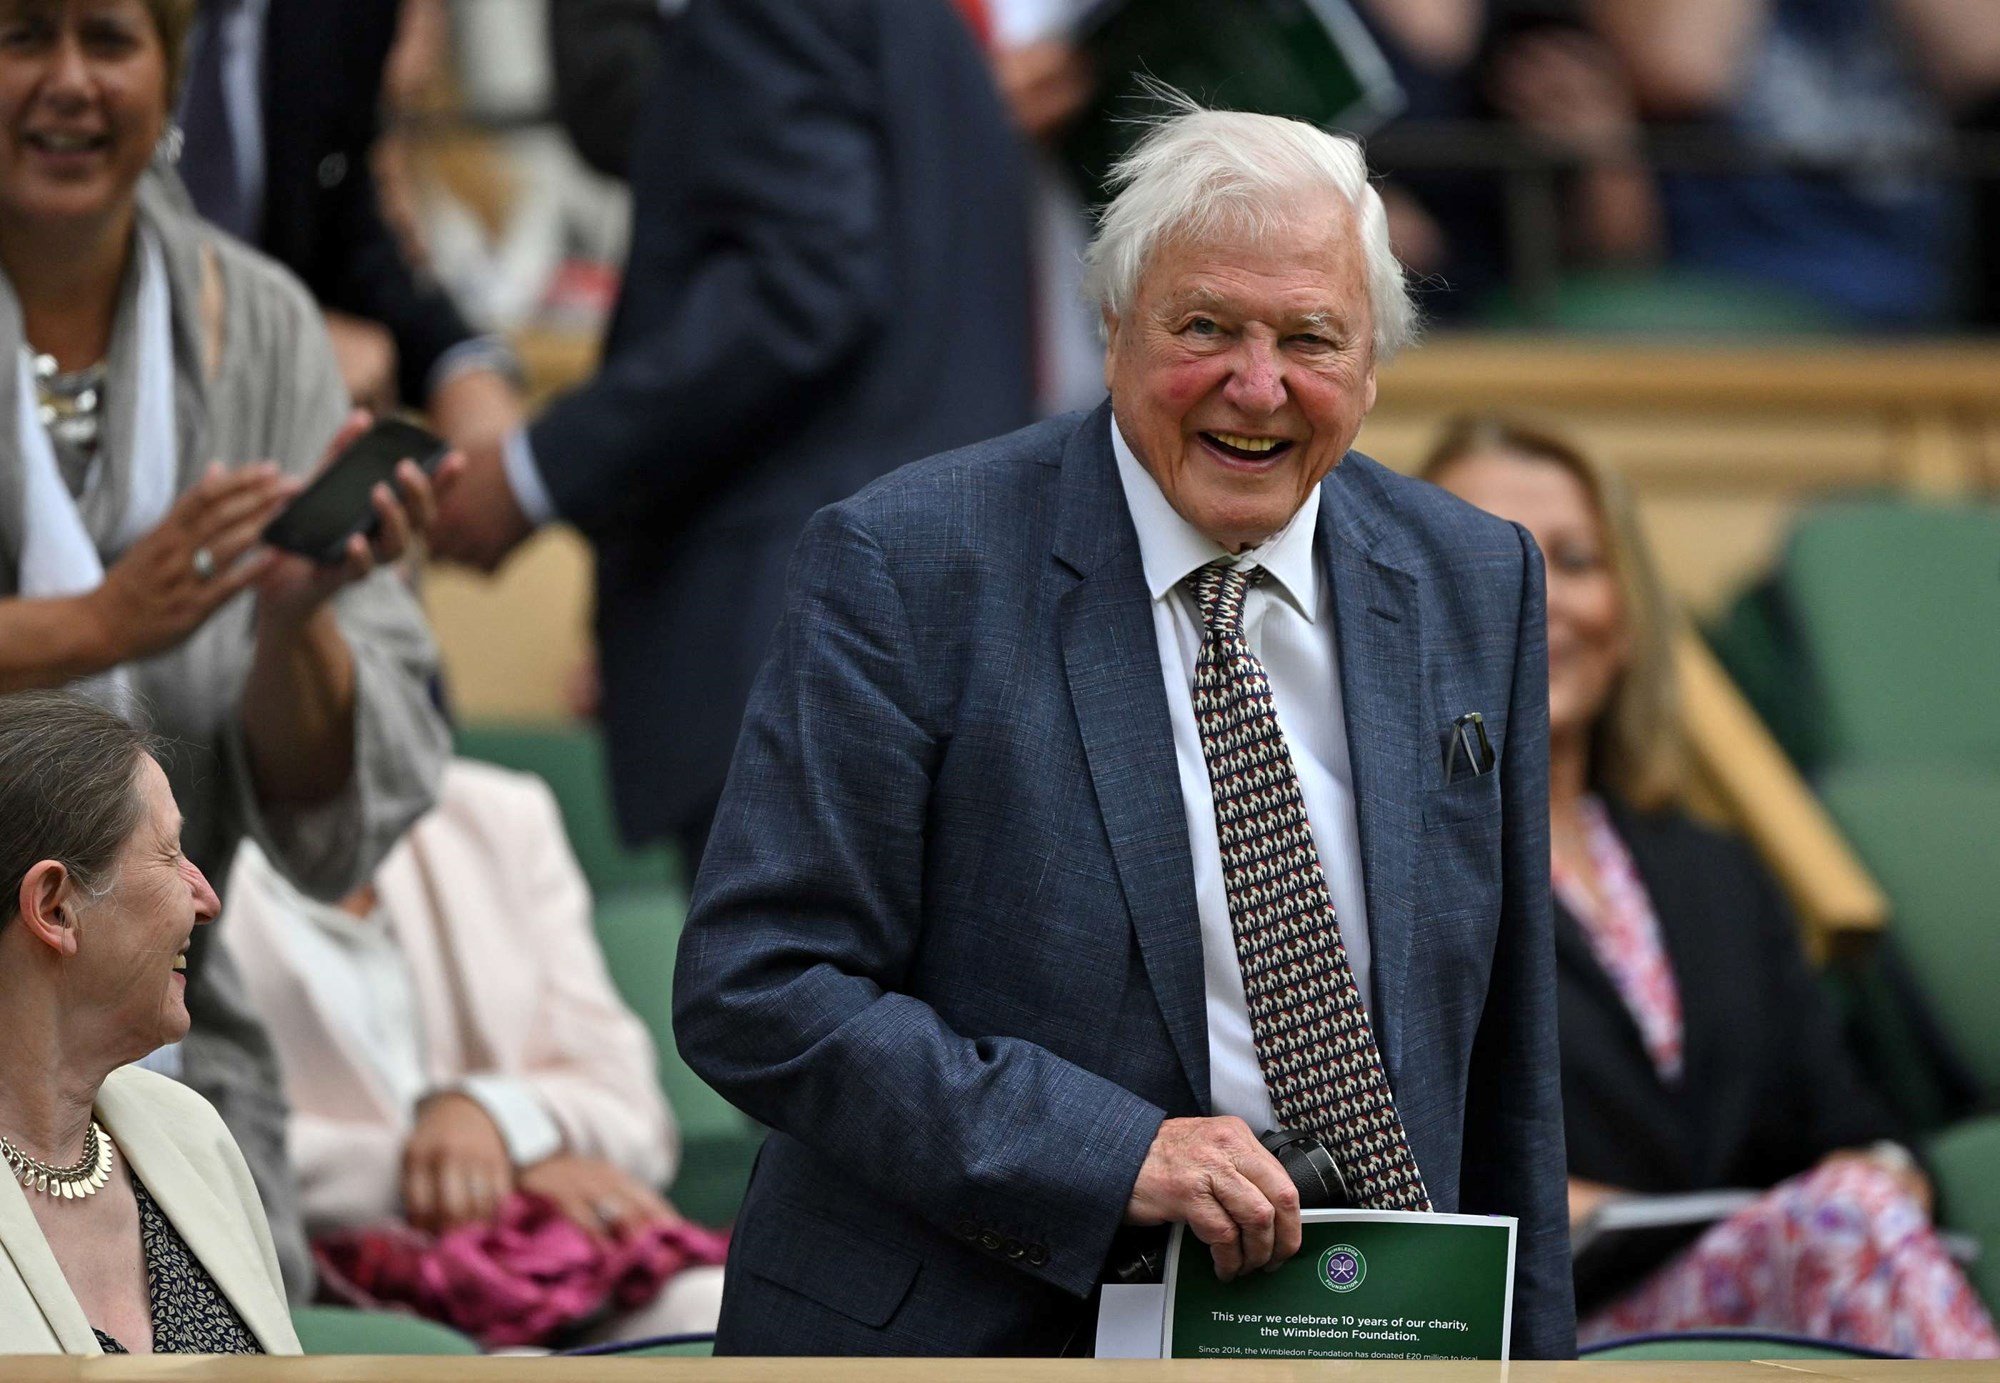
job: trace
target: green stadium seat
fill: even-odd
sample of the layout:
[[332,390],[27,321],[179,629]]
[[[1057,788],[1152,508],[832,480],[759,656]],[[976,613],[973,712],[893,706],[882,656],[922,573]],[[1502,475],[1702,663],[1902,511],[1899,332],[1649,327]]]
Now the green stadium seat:
[[1819,785],[1829,811],[1891,900],[1893,932],[1900,955],[1950,1048],[1989,1102],[2000,1098],[2000,1006],[1993,999],[1993,977],[2000,973],[2000,927],[1995,926],[1995,899],[2000,897],[2000,853],[1993,840],[2000,819],[2000,771],[1935,764],[1862,762],[1836,766]]
[[1964,1122],[1932,1140],[1926,1148],[1926,1161],[1935,1183],[1939,1221],[1946,1229],[1970,1236],[1982,1247],[1980,1257],[1967,1272],[1991,1312],[2000,1313],[2000,1116]]
[[665,847],[656,845],[634,850],[624,845],[617,832],[611,806],[601,736],[594,726],[579,722],[493,723],[460,726],[456,738],[459,755],[538,775],[550,786],[561,810],[573,849],[593,891],[602,894],[626,888],[657,888],[673,884],[679,878],[678,859]]
[[683,1138],[683,1164],[671,1193],[676,1204],[691,1218],[708,1225],[733,1221],[762,1135],[753,1123],[704,1082],[678,1055],[672,1031],[672,988],[675,959],[686,908],[686,898],[678,891],[630,890],[598,899],[595,925],[614,984],[653,1036],[661,1085],[676,1116]]
[[1782,566],[1782,597],[1822,708],[1821,745],[1826,763],[1835,766],[1862,759],[1916,761],[1953,765],[1975,762],[2000,771],[2000,715],[1993,714],[1993,690],[2000,685],[2000,507],[1867,502],[1832,505],[1811,514],[1794,530]]
[[403,1312],[367,1311],[341,1306],[305,1306],[292,1308],[293,1323],[304,1353],[311,1355],[477,1355],[482,1353],[476,1341],[442,1324]]
[[1580,271],[1562,276],[1548,293],[1532,298],[1507,289],[1485,303],[1480,315],[1485,326],[1509,330],[1550,330],[1602,335],[1693,338],[1794,336],[1834,332],[1844,328],[1838,317],[1808,297],[1743,279],[1684,269]]
[[1593,1363],[1654,1360],[1693,1361],[1726,1361],[1872,1359],[1884,1357],[1872,1351],[1854,1349],[1834,1343],[1760,1332],[1716,1329],[1611,1342],[1579,1351],[1579,1357]]

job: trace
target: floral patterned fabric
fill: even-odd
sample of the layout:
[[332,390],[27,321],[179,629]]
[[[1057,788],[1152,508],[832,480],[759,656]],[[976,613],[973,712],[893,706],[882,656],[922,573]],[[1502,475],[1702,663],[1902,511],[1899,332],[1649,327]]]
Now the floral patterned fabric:
[[[153,1352],[165,1354],[263,1354],[263,1348],[135,1175],[131,1182],[138,1205],[154,1336]],[[106,1354],[125,1354],[129,1351],[112,1336],[94,1328],[98,1343]]]
[[1904,1356],[1946,1359],[2000,1357],[2000,1338],[1988,1313],[1957,1266],[1949,1259],[1923,1208],[1890,1173],[1862,1159],[1839,1159],[1781,1184],[1755,1203],[1708,1231],[1694,1246],[1626,1297],[1579,1324],[1579,1343],[1588,1344],[1631,1335],[1709,1327],[1753,1328],[1820,1338]]
[[1662,1079],[1670,1085],[1680,1080],[1683,1064],[1683,1017],[1677,984],[1666,953],[1659,922],[1633,859],[1615,829],[1603,801],[1592,794],[1580,802],[1588,854],[1599,888],[1595,901],[1576,876],[1559,861],[1552,862],[1552,884],[1559,899],[1584,930],[1594,954],[1636,1022],[1647,1052]]

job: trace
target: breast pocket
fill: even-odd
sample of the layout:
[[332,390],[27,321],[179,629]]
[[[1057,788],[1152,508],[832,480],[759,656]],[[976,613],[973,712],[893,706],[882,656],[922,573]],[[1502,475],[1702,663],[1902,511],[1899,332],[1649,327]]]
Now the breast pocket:
[[1498,917],[1503,881],[1501,844],[1503,816],[1498,772],[1491,772],[1459,781],[1429,793],[1423,804],[1423,828],[1419,843],[1417,899],[1422,913],[1432,918],[1461,915]]
[[1433,790],[1427,794],[1423,803],[1423,821],[1426,829],[1462,823],[1497,814],[1501,808],[1500,776],[1496,769],[1483,774],[1464,777],[1444,787]]

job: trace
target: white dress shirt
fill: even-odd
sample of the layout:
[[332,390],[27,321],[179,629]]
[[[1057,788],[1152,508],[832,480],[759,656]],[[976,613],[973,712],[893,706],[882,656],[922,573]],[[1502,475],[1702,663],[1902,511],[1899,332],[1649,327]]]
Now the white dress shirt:
[[[1112,443],[1126,500],[1135,525],[1154,621],[1187,825],[1203,950],[1212,1113],[1242,1117],[1256,1134],[1276,1126],[1270,1098],[1253,1046],[1244,988],[1227,904],[1209,775],[1191,697],[1204,629],[1193,596],[1182,583],[1192,572],[1230,554],[1179,516],[1112,421]],[[1268,575],[1247,593],[1244,615],[1245,638],[1265,669],[1358,990],[1373,1017],[1369,938],[1354,793],[1335,643],[1331,591],[1313,551],[1320,494],[1316,486],[1288,525],[1262,544],[1232,559],[1239,567],[1261,566]]]

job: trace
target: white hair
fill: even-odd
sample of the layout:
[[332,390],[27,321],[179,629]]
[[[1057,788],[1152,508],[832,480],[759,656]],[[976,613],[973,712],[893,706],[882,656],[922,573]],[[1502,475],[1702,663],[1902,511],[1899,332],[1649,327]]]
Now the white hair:
[[1109,181],[1118,191],[1099,217],[1096,233],[1086,251],[1086,292],[1104,312],[1120,318],[1129,310],[1150,257],[1163,242],[1176,237],[1204,238],[1223,229],[1261,234],[1295,216],[1301,202],[1321,192],[1335,192],[1355,217],[1365,261],[1376,361],[1385,363],[1416,334],[1417,312],[1407,290],[1403,269],[1390,250],[1385,209],[1370,181],[1359,142],[1294,119],[1242,112],[1207,110],[1176,91],[1156,86],[1152,93],[1170,107],[1114,167]]

